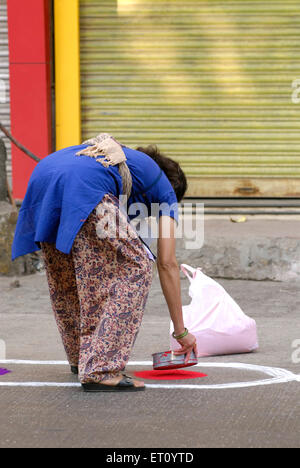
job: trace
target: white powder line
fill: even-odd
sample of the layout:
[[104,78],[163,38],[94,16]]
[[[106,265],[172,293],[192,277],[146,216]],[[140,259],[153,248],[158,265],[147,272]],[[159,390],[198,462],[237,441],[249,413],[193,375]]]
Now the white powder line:
[[[296,379],[277,378],[279,379],[268,379],[259,381],[247,382],[242,382],[225,384],[207,385],[198,385],[184,384],[180,385],[146,384],[146,388],[159,389],[166,389],[203,390],[230,389],[243,388],[247,388],[252,387],[269,385],[289,382]],[[46,382],[0,382],[0,387],[11,387],[52,388],[80,388],[82,384],[76,383],[68,383]]]
[[[291,382],[295,381],[300,383],[300,375],[297,375],[285,369],[248,364],[238,363],[206,363],[198,363],[195,367],[227,368],[259,372],[268,375],[271,379],[260,380],[247,382],[238,382],[210,385],[174,384],[170,385],[156,384],[146,384],[146,388],[159,389],[182,389],[189,390],[226,389],[245,388]],[[45,382],[0,382],[0,387],[45,387],[68,388],[77,388],[81,386],[79,383],[67,383]],[[70,365],[65,361],[35,361],[13,360],[1,360],[0,364],[45,365]],[[130,361],[127,366],[151,366],[153,365],[152,361]]]
[[26,365],[68,365],[70,364],[66,361],[48,361],[20,360],[16,360],[13,359],[9,360],[0,360],[0,364],[11,365],[9,364]]
[[82,385],[78,383],[67,383],[47,382],[0,382],[0,387],[56,387],[54,388],[60,387],[64,388],[71,387],[79,387]]

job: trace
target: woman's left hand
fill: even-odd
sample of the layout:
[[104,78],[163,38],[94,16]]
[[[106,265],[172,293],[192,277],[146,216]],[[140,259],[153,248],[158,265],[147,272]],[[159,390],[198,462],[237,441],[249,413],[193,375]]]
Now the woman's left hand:
[[177,340],[179,344],[183,347],[179,350],[174,352],[175,355],[179,355],[186,354],[185,364],[187,364],[190,359],[193,350],[196,356],[198,355],[197,348],[197,344],[196,337],[190,333],[187,336],[179,340]]

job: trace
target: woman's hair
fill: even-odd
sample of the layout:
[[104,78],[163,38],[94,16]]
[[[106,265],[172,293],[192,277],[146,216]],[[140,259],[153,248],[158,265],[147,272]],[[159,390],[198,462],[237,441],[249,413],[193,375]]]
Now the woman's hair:
[[179,164],[175,161],[165,156],[161,153],[156,145],[150,145],[147,147],[138,147],[137,150],[146,154],[152,158],[159,166],[163,170],[170,182],[176,194],[178,202],[181,202],[187,190],[188,185],[186,177],[184,173]]

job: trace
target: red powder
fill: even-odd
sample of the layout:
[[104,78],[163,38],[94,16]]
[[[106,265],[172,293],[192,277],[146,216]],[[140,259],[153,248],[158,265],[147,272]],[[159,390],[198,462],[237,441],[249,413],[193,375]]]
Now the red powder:
[[134,375],[139,378],[143,379],[152,380],[181,380],[190,379],[203,378],[208,376],[202,373],[192,371],[176,370],[166,370],[160,371],[154,370],[145,371],[135,372]]

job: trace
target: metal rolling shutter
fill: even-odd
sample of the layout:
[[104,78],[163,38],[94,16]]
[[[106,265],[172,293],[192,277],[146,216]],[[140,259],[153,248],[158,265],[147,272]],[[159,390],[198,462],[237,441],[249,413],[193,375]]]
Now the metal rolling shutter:
[[292,82],[300,77],[300,12],[298,0],[222,0],[81,0],[81,78],[83,139],[103,131],[110,132],[129,146],[156,143],[167,154],[181,162],[189,178],[189,196],[255,196],[300,196],[300,104],[292,103]]
[[[9,89],[9,75],[8,42],[7,19],[7,7],[6,9],[7,1],[5,0],[1,0],[0,9],[0,80],[1,80],[0,84],[2,91],[1,95],[3,98],[3,87],[5,87],[5,91],[6,97],[5,102],[0,101],[0,120],[6,128],[10,129],[10,112]],[[8,154],[7,169],[8,177],[11,184],[11,146],[9,140],[1,134],[1,137],[5,142]]]

